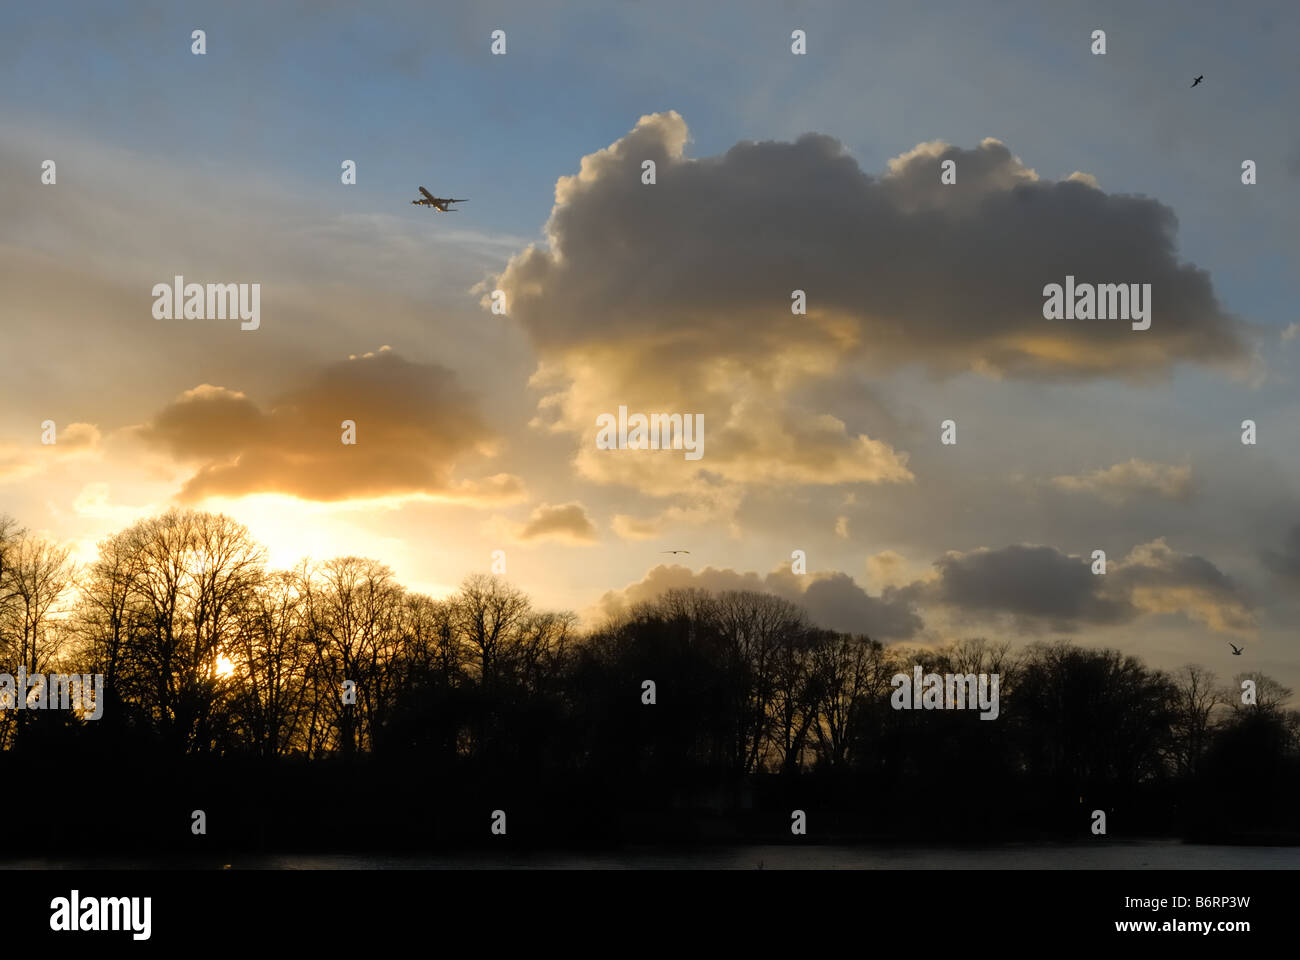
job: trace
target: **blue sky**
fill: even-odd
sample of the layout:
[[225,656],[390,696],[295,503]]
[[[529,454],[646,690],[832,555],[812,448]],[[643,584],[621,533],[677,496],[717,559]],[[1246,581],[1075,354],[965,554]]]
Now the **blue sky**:
[[[740,139],[788,138],[812,129],[843,139],[869,173],[916,142],[939,138],[967,147],[995,135],[1045,177],[1085,169],[1109,190],[1156,195],[1179,211],[1185,255],[1218,268],[1221,287],[1237,308],[1285,324],[1294,260],[1278,246],[1296,226],[1300,136],[1284,119],[1298,91],[1292,44],[1300,18],[1293,4],[1072,4],[1069,13],[1044,11],[1042,4],[460,4],[134,4],[124,11],[90,3],[59,3],[7,10],[3,93],[6,114],[69,129],[188,165],[208,163],[274,176],[320,203],[336,182],[339,158],[357,159],[361,171],[357,191],[327,199],[371,210],[407,197],[411,183],[433,180],[473,198],[476,225],[531,236],[549,212],[552,185],[581,155],[622,135],[639,115],[674,108],[691,123],[697,157],[721,151]],[[1259,187],[1249,197],[1234,189],[1240,158],[1262,163]],[[789,32],[796,26],[810,32],[810,55],[802,61],[788,56]],[[1087,36],[1097,27],[1108,30],[1108,55],[1092,57]],[[488,34],[505,28],[510,53],[488,56]],[[189,31],[207,31],[207,57],[190,55]],[[1197,72],[1209,76],[1193,97],[1181,93]]]

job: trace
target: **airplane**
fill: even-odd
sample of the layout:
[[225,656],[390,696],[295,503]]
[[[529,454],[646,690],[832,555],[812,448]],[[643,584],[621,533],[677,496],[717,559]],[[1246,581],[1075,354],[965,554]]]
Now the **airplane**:
[[1202,75],[1195,78],[1191,86],[1194,87],[1200,83],[1204,79]]
[[449,208],[449,204],[468,201],[464,199],[442,198],[435,197],[424,187],[420,185],[419,190],[424,197],[410,202],[415,205],[422,205],[432,207],[441,212],[459,212]]
[[1241,655],[1244,649],[1245,648],[1239,648],[1235,645],[1230,642],[1229,644],[1233,650],[1233,655]]
[[660,552],[663,553],[677,554],[682,553],[688,554],[691,552],[688,550],[665,550]]

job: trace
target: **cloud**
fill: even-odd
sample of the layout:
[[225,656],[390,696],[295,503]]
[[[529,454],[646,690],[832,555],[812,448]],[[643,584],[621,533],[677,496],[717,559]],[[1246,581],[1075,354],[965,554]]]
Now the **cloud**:
[[866,634],[880,640],[910,638],[922,628],[922,621],[905,599],[890,590],[882,597],[871,597],[846,574],[838,572],[822,572],[796,576],[784,565],[766,575],[709,567],[697,572],[675,564],[655,566],[642,580],[621,589],[606,592],[598,603],[596,615],[614,616],[641,602],[651,600],[671,588],[699,588],[715,592],[744,590],[773,594],[802,606],[814,624],[829,629]]
[[1243,591],[1211,562],[1201,557],[1178,553],[1170,548],[1162,537],[1134,548],[1126,558],[1114,567],[1112,574],[1119,589],[1125,592],[1133,604],[1146,613],[1178,613],[1203,623],[1216,631],[1246,633],[1256,629],[1256,618]]
[[1265,549],[1261,554],[1261,560],[1272,572],[1282,578],[1300,581],[1300,524],[1294,524],[1290,529],[1280,550]]
[[867,561],[868,582],[876,587],[899,586],[907,582],[904,576],[906,560],[900,553],[892,550],[886,550],[870,556]]
[[42,464],[29,449],[10,444],[0,447],[0,482],[8,482],[26,478],[33,475],[41,470]]
[[[56,410],[91,411],[109,436],[124,424],[139,423],[184,390],[204,382],[238,389],[262,403],[325,364],[358,350],[358,330],[374,344],[391,343],[412,361],[433,359],[458,371],[464,384],[497,381],[516,388],[532,358],[523,338],[502,336],[508,318],[481,318],[465,290],[488,271],[498,270],[526,239],[448,227],[434,216],[420,217],[402,198],[348,192],[342,204],[320,202],[320,185],[299,177],[282,178],[251,166],[225,172],[198,158],[195,164],[133,144],[122,148],[83,132],[83,126],[30,125],[8,116],[0,157],[0,283],[10,315],[58,319],[61,336],[58,362],[15,364],[6,374],[0,410],[26,421],[56,414],[41,397],[60,397]],[[240,331],[238,321],[159,321],[151,315],[151,288],[180,274],[192,282],[259,282],[262,294],[261,327],[255,332]],[[6,348],[11,356],[48,356],[44,322],[6,326]],[[59,161],[59,183],[50,187],[25,174],[49,157]],[[203,182],[203,230],[193,230],[195,182]]]
[[[917,367],[939,376],[974,370],[998,377],[1059,380],[1163,377],[1179,362],[1240,366],[1248,359],[1240,323],[1221,309],[1206,272],[1176,260],[1174,212],[1149,197],[1105,194],[1083,173],[1060,182],[1041,179],[994,139],[967,150],[941,143],[923,144],[894,159],[884,176],[869,176],[832,137],[809,133],[794,142],[741,142],[720,156],[692,159],[683,154],[689,135],[683,117],[671,111],[643,117],[626,137],[582,159],[578,174],[559,179],[544,246],[531,246],[515,256],[493,285],[507,293],[510,316],[526,330],[542,358],[533,385],[545,390],[538,422],[578,437],[577,467],[590,480],[635,485],[654,494],[685,490],[704,472],[738,484],[898,483],[911,480],[905,452],[845,426],[852,411],[806,407],[810,385]],[[595,450],[594,419],[623,403],[631,410],[701,412],[707,425],[705,456],[694,463],[663,453]],[[1153,327],[1139,334],[1122,321],[1044,321],[1042,288],[1070,274],[1085,282],[1144,282],[1153,286]],[[940,184],[940,163],[957,162],[957,185]],[[807,294],[807,315],[790,312],[794,289]],[[656,183],[642,184],[642,163],[656,162]]]
[[731,537],[740,537],[741,531],[735,516],[741,500],[734,489],[697,488],[682,496],[672,505],[651,515],[636,516],[629,514],[615,514],[611,520],[611,527],[619,538],[633,541],[654,539],[666,535],[669,530],[684,528],[694,532],[704,529],[726,530]]
[[56,443],[51,446],[61,454],[83,454],[97,452],[101,439],[101,433],[97,426],[87,423],[75,422],[69,424],[61,430],[56,432]]
[[829,629],[866,634],[880,640],[901,640],[914,636],[923,626],[921,618],[913,609],[911,603],[892,588],[887,588],[880,597],[872,597],[847,574],[838,572],[810,574],[801,596],[796,592],[800,584],[794,582],[795,576],[788,572],[768,576],[785,579],[789,586],[787,598],[801,602],[814,622]]
[[151,504],[136,506],[115,503],[112,498],[109,483],[101,481],[94,481],[84,485],[73,499],[72,505],[73,513],[78,517],[110,520],[122,526],[126,526],[157,511],[156,506]]
[[617,536],[625,540],[647,540],[652,539],[660,535],[664,527],[664,523],[661,517],[640,518],[625,514],[616,514],[611,520],[611,527]]
[[55,443],[49,444],[41,443],[44,427],[27,443],[0,443],[0,483],[28,478],[41,473],[59,461],[90,459],[101,456],[101,432],[96,425],[82,422],[73,422],[61,427],[55,426]]
[[[1093,575],[1091,560],[1065,554],[1051,546],[1023,545],[948,552],[933,563],[934,573],[898,587],[885,582],[878,597],[870,595],[846,573],[831,571],[796,576],[784,564],[766,575],[709,567],[697,572],[676,564],[654,566],[641,581],[604,593],[596,608],[597,615],[615,616],[672,588],[699,588],[712,591],[745,590],[773,593],[804,607],[813,623],[830,629],[867,634],[881,640],[906,640],[918,634],[932,613],[954,626],[968,621],[1007,625],[1021,633],[1076,632],[1085,627],[1115,627],[1130,624],[1144,616],[1174,614],[1201,623],[1216,631],[1248,635],[1258,625],[1249,599],[1237,584],[1206,559],[1172,550],[1163,538],[1136,546],[1125,557],[1109,564],[1105,574]],[[905,560],[894,551],[884,551],[867,561],[873,582],[899,578]]]
[[1162,538],[1134,547],[1126,557],[1109,565],[1104,575],[1093,575],[1090,560],[1065,554],[1050,546],[1022,545],[948,553],[934,563],[939,577],[900,588],[900,594],[923,607],[933,604],[947,606],[960,618],[1009,618],[1021,632],[1073,632],[1085,626],[1111,626],[1125,624],[1147,614],[1179,614],[1220,631],[1241,633],[1255,629],[1256,622],[1249,601],[1240,588],[1207,559],[1173,551]]
[[[258,493],[282,493],[317,501],[423,494],[445,499],[499,501],[522,496],[522,481],[504,473],[481,479],[453,479],[453,471],[466,460],[492,454],[494,438],[480,418],[471,398],[456,384],[454,374],[442,367],[409,362],[387,349],[327,366],[263,409],[239,391],[207,384],[188,390],[136,431],[141,439],[181,462],[198,464],[178,496],[189,503],[210,496],[241,496]],[[356,424],[356,444],[341,443],[345,419]]]
[[909,590],[920,599],[957,608],[964,614],[1010,614],[1028,628],[1048,624],[1053,630],[1074,630],[1081,624],[1112,624],[1130,621],[1138,612],[1127,600],[1112,598],[1103,593],[1104,578],[1092,575],[1088,562],[1045,546],[1014,545],[999,549],[982,548],[968,552],[950,551],[934,563],[940,575],[936,581],[919,583]]
[[515,532],[515,539],[522,542],[550,540],[580,544],[594,543],[597,539],[596,529],[588,517],[584,508],[580,503],[574,502],[561,505],[542,504],[533,511],[528,521]]
[[1189,465],[1177,466],[1157,463],[1134,458],[1127,461],[1083,475],[1066,475],[1052,478],[1051,483],[1064,491],[1093,494],[1115,504],[1123,503],[1140,494],[1150,494],[1172,500],[1185,500],[1190,496],[1192,489],[1192,473]]

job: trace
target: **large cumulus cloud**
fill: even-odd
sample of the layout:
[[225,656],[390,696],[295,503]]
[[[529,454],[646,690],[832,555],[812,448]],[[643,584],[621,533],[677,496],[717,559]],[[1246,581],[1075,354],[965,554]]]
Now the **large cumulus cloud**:
[[[968,150],[937,143],[923,144],[896,158],[882,176],[868,176],[832,137],[808,133],[795,142],[739,143],[721,156],[690,160],[683,154],[689,131],[679,114],[645,116],[627,136],[582,160],[578,174],[559,180],[545,247],[529,247],[514,258],[495,284],[507,293],[510,315],[528,331],[542,359],[534,384],[547,390],[538,421],[581,438],[576,465],[585,476],[664,493],[686,489],[701,472],[736,483],[904,482],[911,478],[905,455],[888,441],[846,430],[842,411],[810,409],[795,399],[808,384],[914,365],[940,376],[973,370],[999,377],[1065,379],[1162,377],[1178,361],[1232,364],[1247,356],[1238,323],[1221,308],[1206,273],[1176,259],[1174,212],[1151,198],[1106,194],[1084,173],[1059,181],[1042,180],[994,139]],[[593,449],[594,417],[623,403],[633,410],[705,413],[707,454],[694,464],[664,453],[615,456]],[[1068,274],[1083,281],[1151,283],[1154,309],[1151,330],[1136,333],[1123,321],[1050,321],[1042,319],[1042,287]],[[791,315],[791,290],[807,291],[808,316]],[[940,164],[956,161],[957,184],[940,184]],[[657,183],[642,184],[642,163],[656,162]]]

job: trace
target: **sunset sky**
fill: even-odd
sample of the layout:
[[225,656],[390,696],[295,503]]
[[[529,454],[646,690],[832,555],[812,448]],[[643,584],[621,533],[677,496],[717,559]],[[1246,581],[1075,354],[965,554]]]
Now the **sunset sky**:
[[[99,538],[174,504],[225,512],[247,525],[278,566],[350,553],[382,559],[407,586],[442,596],[504,549],[508,577],[541,604],[594,618],[670,586],[764,589],[802,602],[819,624],[891,642],[932,643],[968,636],[1108,644],[1164,667],[1199,661],[1222,676],[1257,668],[1300,690],[1300,309],[1300,142],[1295,3],[1081,3],[1053,13],[1043,4],[887,3],[611,4],[530,1],[434,12],[426,4],[159,4],[124,15],[91,3],[6,10],[0,31],[0,322],[7,350],[0,390],[0,511],[92,558]],[[193,283],[261,283],[261,329],[241,332],[238,320],[155,320],[151,288],[178,275]],[[1042,287],[1065,280],[1153,284],[1152,329],[1113,320],[1044,320]],[[704,414],[704,454],[596,449],[596,416],[628,411]],[[450,217],[409,205],[419,187],[470,201]],[[486,293],[506,290],[509,315],[492,315]],[[957,184],[939,184],[941,159],[956,160]],[[341,420],[356,420],[358,444],[339,443]],[[489,54],[492,30],[507,31],[507,55]],[[790,54],[794,28],[808,32],[807,56]],[[793,289],[807,291],[808,315],[791,315]],[[957,445],[939,443],[944,419],[957,421]],[[206,30],[207,55],[190,54],[193,29]],[[1107,55],[1089,52],[1094,29],[1107,31]],[[342,161],[356,161],[357,185],[340,184]],[[1088,570],[1094,549],[1108,555],[1105,577]],[[1246,418],[1259,425],[1255,447],[1239,441]],[[791,573],[791,551],[806,551],[807,575]],[[42,161],[57,162],[57,184],[41,184]],[[45,419],[58,424],[57,444],[40,444]],[[1245,159],[1258,164],[1258,184],[1240,182]],[[643,160],[656,160],[657,183],[641,183]]]

